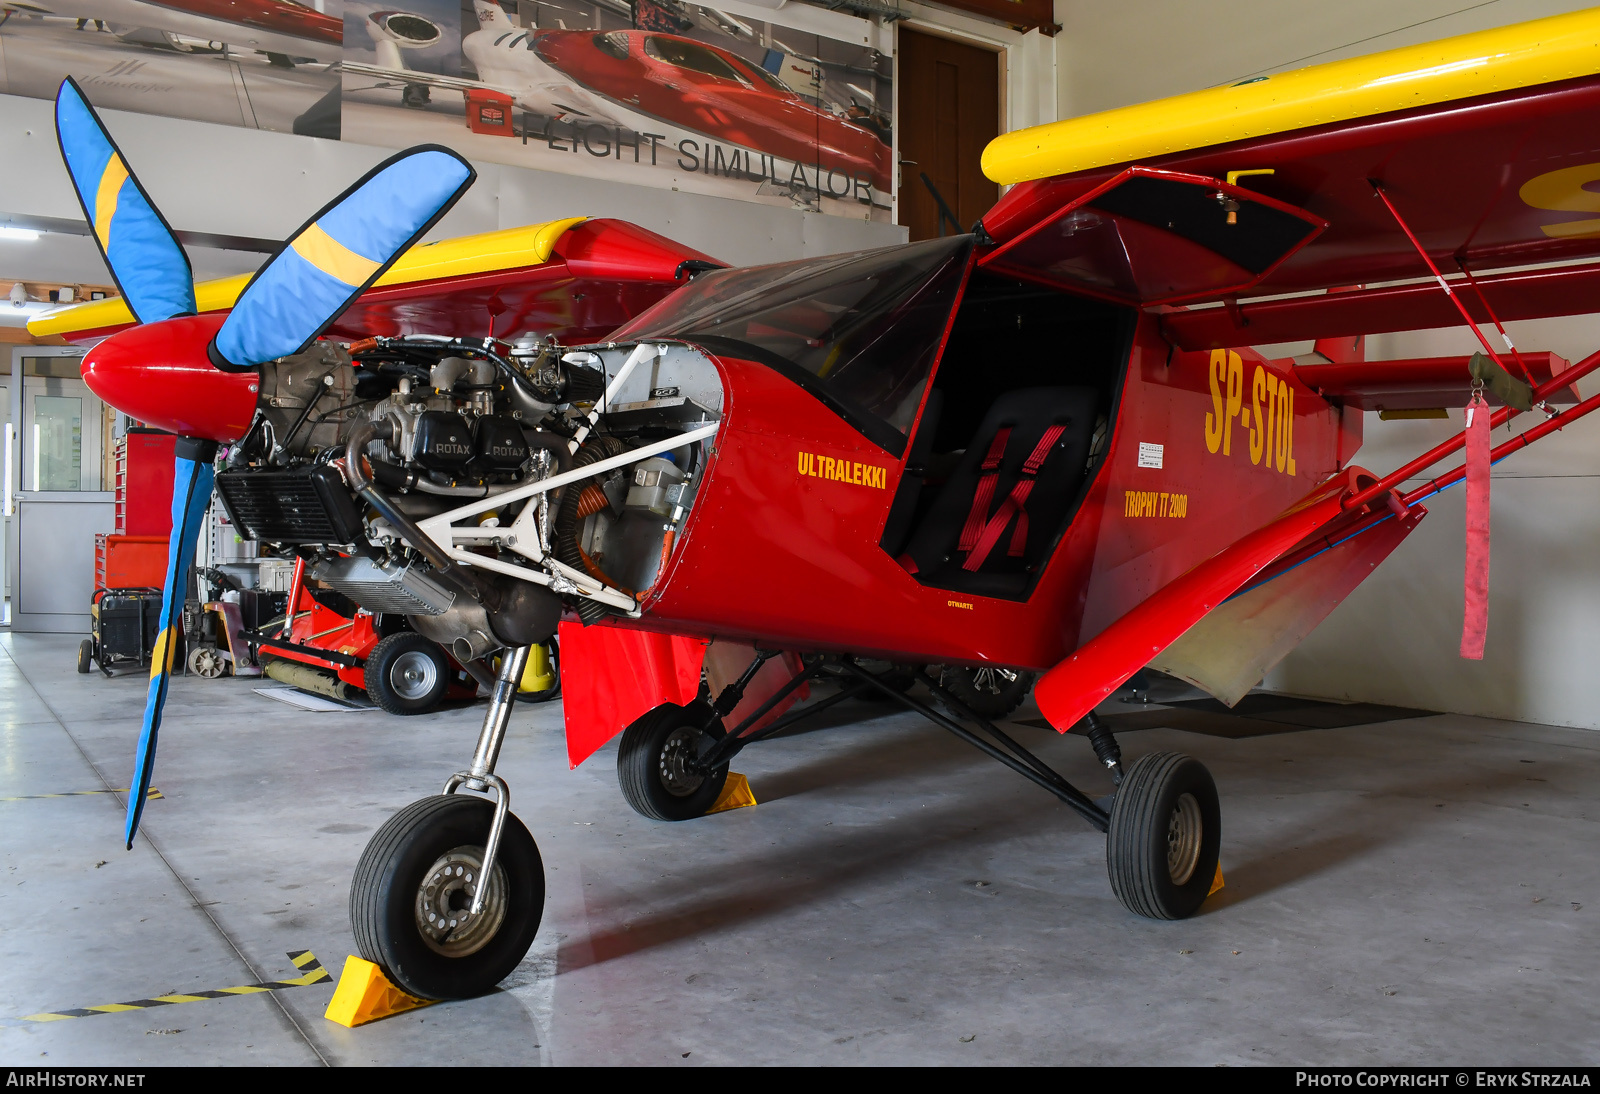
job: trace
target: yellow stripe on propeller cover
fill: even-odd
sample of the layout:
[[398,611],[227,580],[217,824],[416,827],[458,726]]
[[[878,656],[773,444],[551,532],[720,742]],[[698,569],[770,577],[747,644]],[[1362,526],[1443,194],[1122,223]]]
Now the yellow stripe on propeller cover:
[[318,269],[339,281],[352,286],[362,285],[379,267],[380,263],[371,260],[347,248],[325,232],[318,223],[314,223],[292,241],[291,247],[299,256]]
[[113,153],[104,170],[97,188],[95,204],[94,230],[102,248],[109,247],[110,228],[117,208],[121,188],[129,176],[128,168],[119,155]]

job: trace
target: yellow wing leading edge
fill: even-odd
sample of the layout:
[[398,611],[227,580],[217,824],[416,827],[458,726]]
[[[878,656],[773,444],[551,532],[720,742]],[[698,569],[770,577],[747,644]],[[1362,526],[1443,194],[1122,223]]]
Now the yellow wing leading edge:
[[1010,132],[992,140],[982,155],[983,172],[996,183],[1013,184],[1271,135],[1600,73],[1600,7],[1311,67]]

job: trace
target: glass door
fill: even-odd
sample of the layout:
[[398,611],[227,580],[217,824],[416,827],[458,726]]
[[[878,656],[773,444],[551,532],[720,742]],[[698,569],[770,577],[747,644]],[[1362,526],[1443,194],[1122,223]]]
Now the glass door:
[[101,405],[81,379],[29,375],[24,378],[23,451],[23,491],[30,492],[101,491]]

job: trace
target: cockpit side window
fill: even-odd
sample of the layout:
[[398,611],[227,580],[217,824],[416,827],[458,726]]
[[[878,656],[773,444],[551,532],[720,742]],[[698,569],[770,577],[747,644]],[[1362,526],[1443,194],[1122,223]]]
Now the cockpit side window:
[[773,368],[804,387],[875,443],[897,456],[901,455],[967,269],[973,245],[972,236],[959,236],[909,245],[747,269],[709,272],[611,335],[615,341],[671,336],[702,345],[712,353],[755,361]]

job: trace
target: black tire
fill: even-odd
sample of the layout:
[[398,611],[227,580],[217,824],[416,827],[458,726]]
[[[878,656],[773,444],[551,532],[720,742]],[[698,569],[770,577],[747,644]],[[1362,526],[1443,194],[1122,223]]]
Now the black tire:
[[649,819],[672,821],[686,820],[704,815],[720,796],[728,775],[726,764],[705,776],[693,776],[681,768],[690,747],[703,754],[722,734],[721,721],[713,721],[710,733],[699,729],[711,717],[711,707],[698,701],[687,707],[664,703],[645,714],[625,729],[618,751],[618,776],[621,790],[630,807]]
[[401,632],[381,639],[368,656],[364,670],[366,690],[373,702],[388,713],[399,715],[416,715],[432,709],[445,695],[452,674],[442,650],[434,641],[414,632]]
[[1154,919],[1173,920],[1193,916],[1209,894],[1215,876],[1220,848],[1220,809],[1215,784],[1207,768],[1195,759],[1177,753],[1156,753],[1143,756],[1128,769],[1114,799],[1107,836],[1107,860],[1111,887],[1123,905],[1136,914]]
[[87,674],[92,670],[94,646],[92,639],[83,639],[78,649],[77,672],[81,674]]
[[[515,814],[505,818],[489,899],[479,921],[490,925],[486,938],[461,937],[462,926],[436,939],[424,932],[419,909],[466,909],[475,884],[465,883],[474,863],[480,864],[495,806],[487,799],[465,795],[442,795],[418,800],[398,812],[376,831],[358,862],[350,893],[350,919],[359,954],[383,967],[391,981],[411,994],[428,999],[464,999],[488,992],[516,968],[531,945],[542,916],[545,888],[542,861],[533,838]],[[467,872],[455,882],[437,885],[439,862],[450,859]]]
[[554,685],[549,690],[538,692],[517,692],[515,698],[519,701],[530,703],[545,703],[559,698],[561,694],[561,686],[559,644],[556,638],[552,637],[547,644],[552,670],[555,677]]
[[1026,698],[1036,679],[1035,674],[1029,671],[997,667],[946,667],[941,672],[940,685],[980,717],[991,720],[1005,717],[1018,708]]

